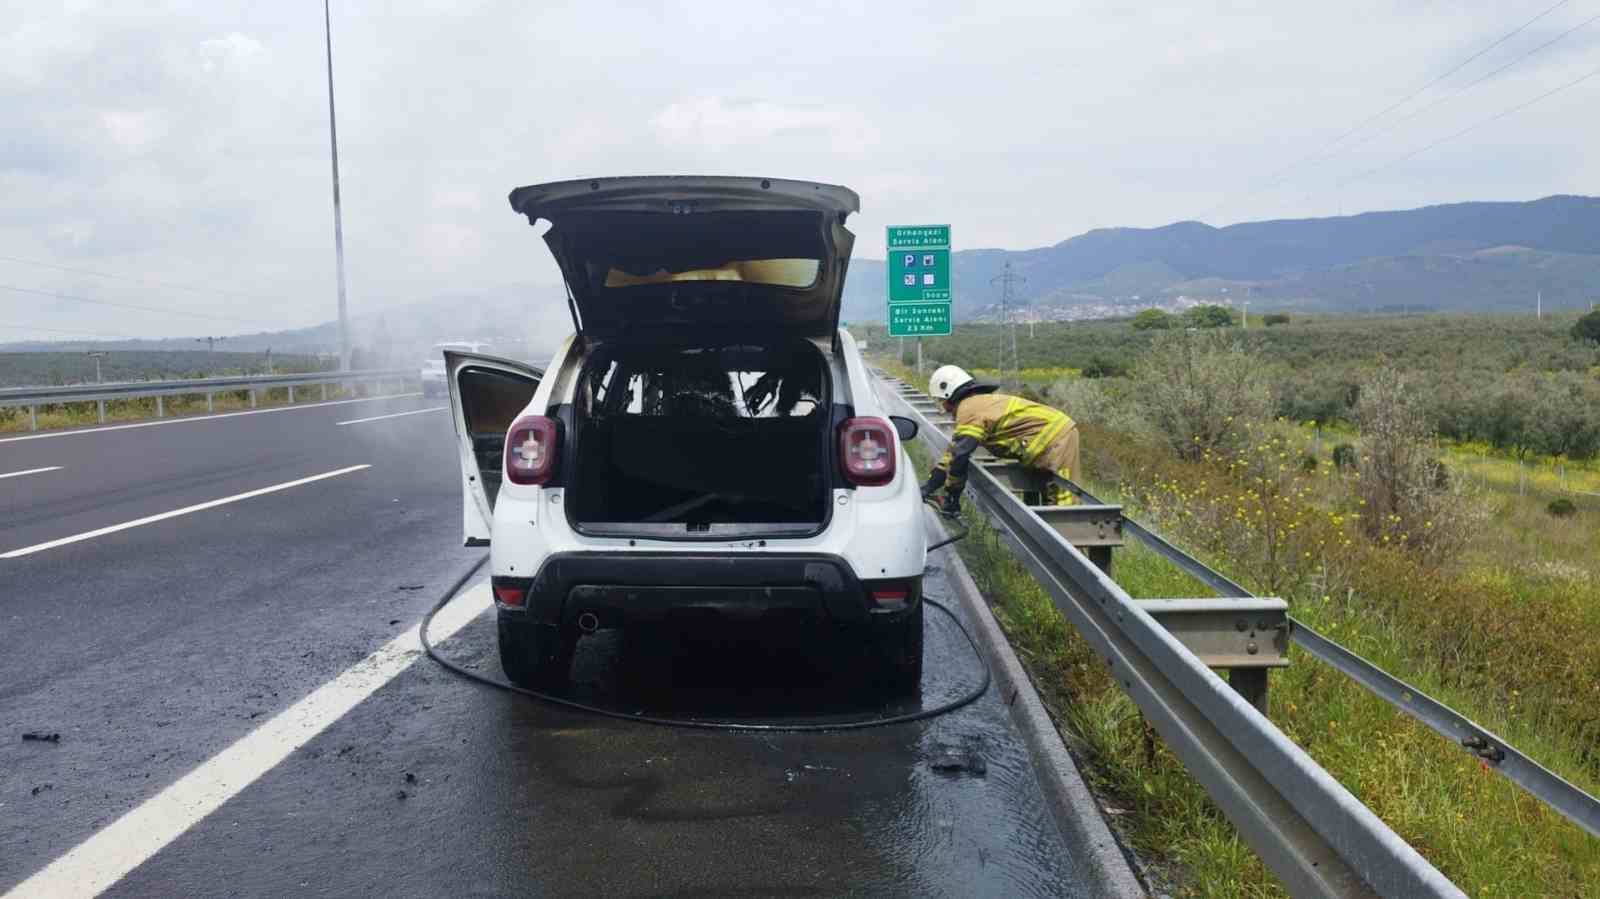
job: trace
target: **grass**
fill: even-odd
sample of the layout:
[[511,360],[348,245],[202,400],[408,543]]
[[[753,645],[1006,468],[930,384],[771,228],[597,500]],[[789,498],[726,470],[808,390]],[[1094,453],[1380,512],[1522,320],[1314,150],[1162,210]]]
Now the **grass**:
[[[1489,564],[1489,551],[1506,529],[1543,533],[1562,525],[1528,520],[1543,503],[1523,497],[1476,540],[1466,564],[1447,573],[1426,571],[1397,550],[1352,541],[1345,557],[1317,558],[1344,566],[1339,593],[1320,592],[1327,579],[1294,578],[1284,592],[1296,617],[1501,735],[1515,746],[1592,793],[1600,790],[1600,723],[1592,698],[1600,666],[1583,634],[1600,633],[1600,595],[1594,593],[1600,553],[1590,553],[1579,584],[1551,581],[1513,566]],[[1370,808],[1468,893],[1479,896],[1589,896],[1600,882],[1600,843],[1455,747],[1297,649],[1290,668],[1272,674],[1272,720]],[[1136,708],[1104,673],[1103,665],[983,521],[971,515],[976,527],[960,549],[1063,733],[1088,763],[1088,775],[1108,800],[1124,838],[1170,873],[1175,896],[1282,897],[1285,889],[1244,844],[1186,771],[1146,729]],[[1169,460],[1150,472],[1151,458],[1127,441],[1092,432],[1086,435],[1087,468],[1105,478],[1090,489],[1115,501],[1118,484],[1177,483],[1187,496],[1166,506],[1164,521],[1148,521],[1172,539],[1195,547],[1207,513],[1223,498],[1191,486],[1216,473]],[[1154,553],[1132,544],[1116,551],[1115,578],[1134,597],[1203,596],[1207,591]],[[1205,560],[1259,591],[1252,575],[1223,552]],[[1595,528],[1575,537],[1560,557],[1582,556]],[[1324,509],[1303,519],[1334,527]],[[1322,502],[1320,493],[1295,502]]]

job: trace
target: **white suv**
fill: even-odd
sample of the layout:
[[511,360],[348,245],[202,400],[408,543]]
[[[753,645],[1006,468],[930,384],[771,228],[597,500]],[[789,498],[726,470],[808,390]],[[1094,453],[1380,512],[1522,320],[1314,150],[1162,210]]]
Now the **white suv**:
[[564,273],[575,327],[544,372],[498,357],[446,351],[446,367],[463,474],[463,527],[468,545],[489,544],[502,665],[511,681],[530,685],[564,677],[579,636],[601,627],[731,616],[804,632],[870,661],[890,691],[914,693],[920,680],[923,636],[921,589],[925,552],[919,491],[901,442],[915,436],[914,422],[889,418],[851,335],[838,328],[841,292],[853,239],[843,222],[860,204],[852,190],[824,184],[724,177],[626,177],[535,185],[512,191],[510,204],[532,222],[550,221],[545,239]]

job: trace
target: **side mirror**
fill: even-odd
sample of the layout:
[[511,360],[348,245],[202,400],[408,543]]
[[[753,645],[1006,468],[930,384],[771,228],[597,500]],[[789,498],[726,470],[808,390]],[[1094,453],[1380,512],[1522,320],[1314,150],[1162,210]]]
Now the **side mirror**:
[[909,442],[917,436],[919,428],[917,423],[910,418],[899,416],[889,416],[889,420],[895,428],[897,434],[902,442]]

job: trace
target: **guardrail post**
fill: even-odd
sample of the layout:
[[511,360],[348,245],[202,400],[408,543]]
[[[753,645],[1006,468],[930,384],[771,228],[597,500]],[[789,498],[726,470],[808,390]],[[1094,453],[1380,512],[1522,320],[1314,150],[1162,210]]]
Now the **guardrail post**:
[[207,412],[211,414],[214,410],[214,393],[209,391],[205,393],[207,405]]
[[257,406],[257,396],[255,388],[251,387],[248,391],[250,408],[255,409]]
[[1268,668],[1235,668],[1228,671],[1228,684],[1243,698],[1250,703],[1264,716],[1268,716]]
[[295,401],[295,388],[292,384],[287,386],[287,400],[289,404],[293,404]]
[[98,422],[103,425],[106,421],[105,406],[104,400],[96,400],[97,408]]
[[156,417],[160,418],[164,417],[164,398],[160,395],[156,395]]
[[328,395],[327,383],[323,382],[321,385],[321,401],[327,401]]
[[37,432],[38,428],[36,410],[36,406],[29,405],[30,430]]

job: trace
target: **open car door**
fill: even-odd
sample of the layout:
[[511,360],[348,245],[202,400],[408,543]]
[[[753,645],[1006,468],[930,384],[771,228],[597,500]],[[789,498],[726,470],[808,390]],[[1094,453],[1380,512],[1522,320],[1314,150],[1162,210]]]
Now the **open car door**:
[[463,488],[463,536],[465,546],[489,546],[493,506],[502,480],[505,437],[513,422],[531,400],[542,379],[544,371],[522,363],[487,355],[448,350],[444,354],[451,412],[456,433]]

